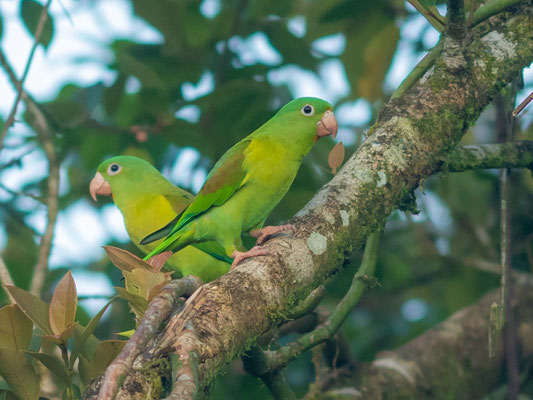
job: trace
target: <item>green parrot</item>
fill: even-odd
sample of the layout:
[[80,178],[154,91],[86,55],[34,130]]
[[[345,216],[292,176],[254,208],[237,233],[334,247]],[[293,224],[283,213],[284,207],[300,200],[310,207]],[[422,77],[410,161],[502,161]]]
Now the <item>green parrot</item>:
[[[331,135],[335,137],[338,126],[330,104],[318,98],[305,97],[291,101],[282,108],[268,121],[254,132],[230,148],[219,160],[209,174],[206,181],[194,201],[168,226],[143,239],[142,244],[161,238],[168,234],[168,237],[147,255],[146,259],[165,251],[177,251],[188,245],[209,242],[209,253],[233,258],[232,269],[243,259],[268,254],[261,246],[269,237],[279,232],[294,229],[292,225],[262,227],[268,215],[284,196],[290,187],[304,158],[320,137]],[[248,230],[252,236],[257,238],[256,245],[248,251],[244,251],[240,234]]]
[[[118,156],[109,159],[100,164],[95,175],[90,184],[90,193],[93,199],[97,200],[97,195],[112,195],[113,199],[123,216],[127,232],[133,243],[146,254],[157,246],[157,242],[144,245],[140,244],[142,238],[165,225],[183,211],[195,199],[192,194],[175,186],[166,179],[159,171],[146,161],[132,156]],[[229,270],[231,259],[227,258],[226,261],[222,261],[192,246],[188,246],[171,256],[165,264],[166,269],[179,271],[184,276],[191,274],[198,276],[205,282],[215,279]]]

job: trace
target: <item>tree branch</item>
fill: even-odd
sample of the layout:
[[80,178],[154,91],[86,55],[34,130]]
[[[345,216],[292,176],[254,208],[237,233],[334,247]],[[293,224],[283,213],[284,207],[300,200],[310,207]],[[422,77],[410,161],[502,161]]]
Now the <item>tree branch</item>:
[[150,304],[141,321],[137,327],[133,335],[123,348],[119,354],[106,370],[100,392],[98,396],[98,400],[111,400],[115,398],[121,382],[127,373],[131,370],[134,360],[144,349],[149,341],[153,339],[162,322],[168,317],[174,306],[178,298],[182,296],[189,296],[201,286],[202,282],[195,276],[189,275],[187,277],[169,282],[153,300]]
[[267,370],[263,372],[273,372],[281,369],[297,358],[304,352],[317,345],[333,337],[366,290],[375,284],[374,274],[377,261],[377,253],[382,231],[380,230],[373,233],[368,239],[360,268],[354,276],[352,283],[348,291],[327,320],[314,330],[292,342],[274,351],[266,351],[267,364],[263,366]]
[[[41,12],[34,36],[34,42],[29,54],[21,80],[17,83],[16,88],[17,94],[14,103],[6,121],[0,134],[0,150],[2,149],[4,140],[6,136],[8,129],[13,125],[18,105],[24,93],[23,84],[27,76],[37,47],[39,43],[39,40],[45,24],[48,18],[48,10],[52,0],[48,0]],[[5,62],[0,62],[3,67]]]
[[0,49],[0,63],[6,72],[11,83],[19,92],[21,97],[26,103],[28,112],[34,119],[33,124],[38,136],[48,161],[49,166],[47,188],[47,222],[44,234],[41,239],[38,261],[34,269],[29,291],[36,296],[40,296],[45,280],[48,267],[48,260],[52,245],[55,225],[59,208],[59,190],[60,168],[59,161],[56,154],[53,138],[53,131],[49,124],[47,119],[39,105],[22,87],[22,82],[18,80],[13,69]]
[[[492,22],[485,30],[479,29],[472,33],[472,40],[464,49],[467,59],[474,60],[460,74],[452,73],[440,60],[406,93],[383,107],[378,120],[370,130],[368,138],[337,173],[290,222],[297,227],[293,235],[271,239],[264,245],[270,255],[246,260],[231,272],[204,286],[182,312],[171,317],[164,330],[135,361],[141,367],[153,362],[153,357],[165,358],[170,351],[179,352],[198,350],[198,380],[200,389],[205,388],[230,360],[240,356],[261,334],[280,323],[289,312],[316,287],[341,268],[346,257],[361,246],[370,234],[383,225],[388,215],[400,205],[406,194],[412,192],[422,180],[439,171],[444,157],[458,142],[483,109],[505,85],[512,81],[533,58],[533,38],[523,38],[524,32],[528,32],[533,6],[528,3]],[[128,387],[124,387],[118,394],[128,399]]]
[[[489,313],[490,305],[499,299],[499,289],[495,289],[477,303],[459,311],[440,324],[396,350],[379,353],[373,362],[360,365],[352,376],[339,378],[331,389],[322,394],[325,399],[337,393],[351,393],[354,399],[376,400],[385,398],[390,400],[409,399],[437,399],[452,398],[456,400],[468,400],[482,397],[500,385],[504,368],[504,354],[500,345],[494,358],[489,358],[487,350],[488,346]],[[533,360],[533,348],[531,340],[533,336],[533,290],[530,284],[517,284],[513,304],[513,309],[517,316],[519,339],[523,351],[524,361]],[[431,349],[431,357],[428,357],[428,349]]]
[[442,171],[457,172],[462,172],[470,170],[501,168],[526,168],[533,169],[533,141],[517,141],[498,144],[470,145],[455,148],[446,156],[441,169]]
[[524,0],[493,0],[484,4],[474,12],[471,27],[473,27],[485,21],[491,17],[504,11],[511,7],[517,5]]

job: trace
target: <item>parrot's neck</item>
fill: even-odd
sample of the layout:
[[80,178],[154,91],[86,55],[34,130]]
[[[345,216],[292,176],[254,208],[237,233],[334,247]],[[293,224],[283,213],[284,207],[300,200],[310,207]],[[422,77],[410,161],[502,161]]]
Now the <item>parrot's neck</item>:
[[283,147],[286,151],[287,160],[299,162],[306,156],[313,147],[316,142],[316,128],[307,128],[308,131],[303,130],[302,126],[298,124],[288,124],[280,125],[275,123],[265,125],[257,131],[255,135],[257,139],[267,141]]

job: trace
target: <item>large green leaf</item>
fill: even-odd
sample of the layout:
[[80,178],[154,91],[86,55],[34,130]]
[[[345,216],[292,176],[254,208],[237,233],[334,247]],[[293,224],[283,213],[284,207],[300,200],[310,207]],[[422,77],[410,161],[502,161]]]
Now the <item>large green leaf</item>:
[[118,355],[126,343],[126,340],[107,340],[101,342],[96,349],[93,355],[92,360],[94,367],[98,369],[102,373],[107,367]]
[[83,330],[80,335],[75,338],[75,343],[71,353],[70,362],[71,368],[75,361],[78,356],[82,351],[89,337],[93,332],[103,315],[112,302],[118,297],[114,295],[114,297],[110,299],[98,313],[92,318],[88,324]]
[[27,358],[24,353],[0,348],[0,374],[5,380],[13,392],[17,394],[22,400],[36,400],[39,396],[39,378],[30,362]]
[[147,262],[127,251],[113,246],[104,246],[104,249],[112,263],[118,268],[123,271],[133,272],[136,269],[140,269],[148,271],[153,273],[154,269]]
[[82,355],[79,355],[79,361],[78,368],[80,376],[83,386],[85,386],[91,381],[99,376],[102,372],[94,366],[92,362]]
[[49,317],[49,305],[33,295],[29,292],[14,286],[5,285],[6,290],[10,293],[16,303],[20,308],[44,333],[49,335],[53,334],[50,324]]
[[50,323],[53,333],[57,335],[61,334],[68,327],[73,323],[75,318],[78,300],[75,283],[72,277],[71,271],[68,271],[55,288],[51,301],[49,309],[49,315]]
[[0,348],[4,348],[12,350],[19,351],[27,349],[32,335],[32,322],[20,309],[18,305],[15,304],[2,307],[0,310],[0,334]]
[[[20,12],[23,21],[26,27],[35,38],[36,32],[40,18],[44,9],[43,5],[33,0],[23,0],[21,4]],[[46,11],[47,18],[39,38],[39,42],[46,48],[48,47],[52,39],[54,32],[53,23],[50,14]]]
[[51,371],[66,384],[69,385],[69,379],[67,374],[65,370],[65,366],[63,362],[56,357],[51,355],[39,352],[33,352],[27,351],[24,353],[28,354],[41,362],[45,367]]

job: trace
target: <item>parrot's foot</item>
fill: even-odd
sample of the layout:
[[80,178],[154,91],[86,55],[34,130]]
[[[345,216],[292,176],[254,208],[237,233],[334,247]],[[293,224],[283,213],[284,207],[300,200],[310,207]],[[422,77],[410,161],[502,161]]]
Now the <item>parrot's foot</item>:
[[290,224],[275,226],[268,226],[261,229],[250,231],[250,235],[257,238],[256,245],[260,245],[262,244],[275,234],[286,231],[293,231],[296,229],[294,225]]
[[233,257],[233,261],[229,271],[231,271],[243,260],[245,259],[263,255],[269,255],[269,252],[265,249],[259,246],[254,246],[253,248],[246,252],[234,251],[231,256]]

